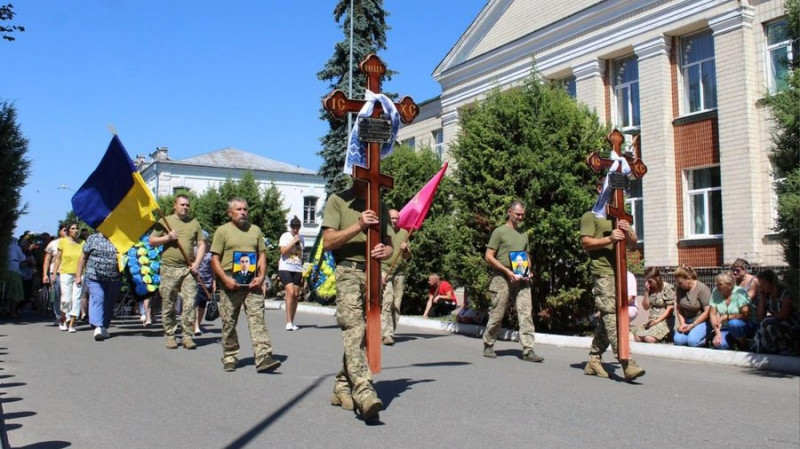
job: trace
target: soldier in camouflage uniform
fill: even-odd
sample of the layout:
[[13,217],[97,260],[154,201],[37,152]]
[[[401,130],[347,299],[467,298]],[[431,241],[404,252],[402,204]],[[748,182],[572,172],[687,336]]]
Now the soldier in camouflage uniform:
[[[266,247],[261,229],[248,221],[248,206],[245,199],[235,198],[229,202],[228,213],[230,221],[216,229],[211,246],[212,258],[211,262],[213,271],[217,278],[217,285],[222,287],[218,304],[222,324],[223,370],[228,371],[235,371],[238,359],[239,347],[238,335],[236,329],[240,312],[243,305],[247,318],[257,372],[271,371],[277,369],[282,363],[272,358],[272,345],[264,317],[265,309],[263,299],[251,292],[260,288],[266,274]],[[234,252],[246,254],[257,253],[256,273],[248,285],[239,285],[234,277]]]
[[372,377],[367,363],[365,347],[366,327],[365,317],[366,261],[366,232],[369,227],[380,226],[382,239],[370,252],[371,257],[384,260],[392,255],[393,250],[388,232],[388,218],[385,207],[381,206],[381,217],[366,208],[366,183],[355,179],[352,188],[330,196],[326,203],[322,225],[324,250],[332,250],[336,261],[337,321],[342,331],[344,350],[342,367],[336,376],[331,404],[352,411],[356,406],[364,421],[377,421],[383,405],[372,385]]
[[[491,235],[485,254],[485,259],[494,271],[489,287],[491,298],[490,315],[483,338],[484,349],[483,356],[490,358],[497,357],[493,347],[510,299],[515,301],[518,317],[520,341],[523,349],[522,360],[532,362],[541,362],[545,359],[534,352],[534,337],[535,331],[532,315],[532,301],[530,283],[530,268],[529,243],[527,234],[520,229],[525,213],[524,205],[519,201],[514,201],[507,210],[507,222],[495,229]],[[520,268],[521,273],[512,270],[512,255],[523,253],[528,262],[525,268]]]
[[[610,343],[614,354],[618,355],[618,346],[614,260],[614,244],[624,238],[629,245],[635,245],[639,238],[626,220],[617,220],[617,229],[612,229],[611,221],[605,218],[598,218],[590,211],[581,216],[580,225],[581,243],[583,248],[590,256],[590,271],[595,279],[592,291],[595,298],[595,306],[599,314],[590,350],[590,358],[585,367],[585,374],[606,378],[610,377],[602,365],[602,355]],[[645,374],[644,370],[632,359],[620,361],[626,380],[631,381]],[[597,185],[598,193],[602,190],[603,183],[602,177]]]
[[404,291],[406,278],[405,271],[406,266],[405,261],[411,257],[411,252],[407,242],[408,232],[398,226],[399,220],[399,212],[394,209],[389,209],[389,216],[393,233],[392,238],[393,252],[392,257],[383,261],[382,266],[384,281],[381,318],[382,328],[382,344],[392,346],[395,342],[393,337],[400,314],[400,308]]
[[[189,216],[190,202],[186,195],[177,195],[173,203],[174,214],[159,220],[150,235],[148,243],[152,246],[163,246],[160,275],[161,280],[160,291],[162,299],[162,318],[167,349],[174,349],[178,347],[175,337],[177,328],[175,304],[179,292],[182,299],[182,345],[187,349],[196,349],[193,339],[195,312],[193,301],[197,291],[196,276],[207,248],[199,221]],[[188,253],[188,263],[181,252],[181,248]]]

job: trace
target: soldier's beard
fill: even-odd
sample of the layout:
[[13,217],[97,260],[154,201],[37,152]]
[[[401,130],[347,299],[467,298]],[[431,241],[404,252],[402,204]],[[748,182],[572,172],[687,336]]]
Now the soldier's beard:
[[248,226],[249,224],[249,222],[248,218],[240,218],[234,221],[239,228],[243,228]]

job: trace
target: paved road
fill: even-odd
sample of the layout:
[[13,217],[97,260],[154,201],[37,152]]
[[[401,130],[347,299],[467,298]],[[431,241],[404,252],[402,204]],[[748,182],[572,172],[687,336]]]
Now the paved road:
[[303,328],[296,332],[283,331],[283,310],[266,312],[276,354],[283,364],[276,374],[256,374],[244,319],[238,328],[243,345],[239,369],[231,374],[222,371],[219,320],[200,338],[198,350],[166,350],[158,328],[143,329],[138,323],[117,323],[111,330],[113,339],[95,343],[87,325],[76,334],[66,334],[42,320],[0,324],[0,393],[11,447],[60,448],[158,448],[183,449],[257,447],[316,448],[536,447],[541,448],[590,447],[797,448],[800,443],[800,380],[797,376],[649,357],[638,358],[648,372],[637,385],[623,382],[619,366],[614,364],[611,381],[582,375],[585,350],[540,345],[535,349],[547,359],[540,365],[520,361],[516,342],[497,342],[498,360],[482,358],[479,339],[401,326],[396,346],[383,350],[383,371],[375,377],[375,386],[385,405],[381,424],[367,425],[351,413],[328,404],[334,374],[341,360],[341,336],[332,316],[300,314],[296,322]]

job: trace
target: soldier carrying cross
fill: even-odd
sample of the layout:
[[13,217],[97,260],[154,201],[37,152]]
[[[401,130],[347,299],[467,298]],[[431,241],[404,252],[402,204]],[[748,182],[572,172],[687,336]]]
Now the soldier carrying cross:
[[[336,263],[337,321],[342,331],[344,350],[342,366],[336,376],[331,404],[349,410],[356,409],[365,421],[377,421],[383,405],[373,386],[371,373],[379,373],[381,332],[380,311],[381,279],[380,262],[392,256],[393,250],[389,228],[388,208],[380,202],[380,189],[393,187],[393,178],[380,173],[380,157],[390,153],[396,130],[399,120],[409,124],[418,113],[418,108],[408,96],[399,103],[393,103],[380,93],[380,79],[386,72],[386,68],[377,56],[371,54],[359,66],[367,76],[367,100],[353,100],[346,98],[341,91],[335,91],[325,98],[323,105],[334,117],[341,118],[348,112],[361,111],[359,116],[368,116],[360,120],[361,136],[354,130],[349,143],[345,172],[349,171],[352,165],[353,185],[350,189],[331,195],[326,202],[322,226],[324,250],[332,250]],[[390,122],[376,120],[382,113],[390,116]],[[361,141],[368,141],[364,151]],[[388,128],[391,132],[383,135]]]
[[[622,155],[620,147],[624,140],[623,136],[617,129],[608,135],[608,140],[612,145],[612,159],[602,159],[594,152],[587,159],[587,163],[596,171],[609,167],[609,174],[597,180],[597,189],[600,198],[592,211],[584,213],[580,221],[581,246],[590,256],[590,271],[594,279],[592,293],[595,298],[595,306],[599,314],[599,321],[596,326],[590,350],[590,358],[585,367],[585,374],[605,378],[609,377],[602,364],[602,354],[610,344],[624,371],[625,380],[631,381],[644,375],[645,371],[629,355],[629,327],[627,309],[626,260],[625,256],[626,244],[636,245],[638,238],[632,224],[632,218],[624,209],[623,187],[630,173],[640,179],[648,170],[638,157],[632,158]],[[638,137],[634,142],[634,146],[638,151]]]

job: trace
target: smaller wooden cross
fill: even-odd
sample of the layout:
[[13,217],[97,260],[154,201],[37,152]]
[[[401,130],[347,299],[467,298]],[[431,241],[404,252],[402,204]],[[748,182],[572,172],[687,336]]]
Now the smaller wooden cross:
[[[629,337],[630,327],[628,310],[626,238],[615,243],[615,282],[617,318],[618,356],[619,360],[628,360],[630,356],[630,346]],[[624,135],[615,128],[607,137],[608,142],[612,145],[612,151],[627,160],[631,168],[631,172],[635,178],[640,179],[647,173],[647,167],[640,159],[639,136],[634,137],[633,144],[635,153],[633,157],[622,154],[621,147],[624,142]],[[624,190],[616,188],[610,202],[606,207],[607,215],[612,223],[612,229],[617,228],[617,220],[624,220],[633,225],[633,217],[625,211]],[[613,159],[602,159],[597,152],[593,152],[586,158],[586,163],[596,172],[610,168],[614,163]],[[621,165],[617,167],[617,172],[622,172]]]
[[[380,227],[370,227],[367,233],[366,256],[367,265],[366,280],[366,320],[367,332],[366,336],[367,358],[372,373],[379,373],[381,365],[381,323],[380,319],[382,287],[381,262],[371,257],[370,252],[381,240],[381,223]],[[376,213],[378,217],[382,217],[380,207],[380,187],[389,189],[393,188],[393,178],[380,173],[380,143],[370,142],[367,147],[366,167],[353,166],[353,178],[367,183],[366,208]],[[359,112],[367,100],[355,100],[347,98],[343,92],[337,89],[330,93],[323,101],[323,108],[336,118],[344,118],[348,112]],[[366,88],[374,93],[381,93],[381,78],[386,72],[386,67],[376,55],[370,54],[358,65],[367,78]],[[410,97],[406,96],[398,103],[394,103],[398,110],[402,122],[407,124],[412,122],[419,113],[419,108]],[[382,106],[378,102],[373,109],[372,117],[379,117],[382,112]]]

